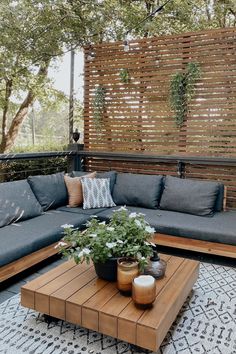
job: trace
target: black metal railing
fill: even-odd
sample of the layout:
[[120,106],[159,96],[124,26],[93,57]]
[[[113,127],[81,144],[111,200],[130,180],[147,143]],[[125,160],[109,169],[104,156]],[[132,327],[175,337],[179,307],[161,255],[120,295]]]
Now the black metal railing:
[[[127,172],[137,171],[137,173],[147,173],[170,174],[178,176],[181,178],[196,178],[222,181],[228,188],[228,204],[230,208],[236,208],[236,187],[235,183],[236,169],[236,158],[213,157],[165,155],[159,156],[153,154],[141,153],[136,153],[92,151],[79,150],[75,144],[75,149],[66,151],[54,152],[27,153],[9,154],[0,154],[0,182],[27,178],[30,175],[45,174],[49,174],[62,171],[69,172],[73,170],[83,170],[87,171],[103,169],[102,170],[116,169],[120,171]],[[148,170],[144,171],[146,165]]]
[[50,152],[28,153],[6,154],[0,154],[0,179],[2,182],[6,181],[10,181],[27,178],[30,175],[47,174],[75,169],[78,167],[75,163],[78,159],[76,153],[73,151],[64,151],[60,152]]
[[79,151],[77,154],[77,165],[81,168],[79,169],[84,169],[86,165],[86,158],[91,158],[99,160],[127,161],[144,163],[142,162],[155,163],[176,164],[176,170],[179,176],[182,177],[184,176],[185,168],[187,164],[192,165],[198,165],[221,166],[229,166],[236,167],[236,158],[214,157],[187,156],[164,155],[140,154],[130,153],[106,152],[84,151]]
[[154,163],[176,164],[176,171],[180,177],[184,177],[186,165],[200,165],[236,167],[236,158],[210,157],[166,155],[159,155],[136,153],[85,151],[69,150],[71,151],[42,152],[34,153],[0,154],[0,175],[10,176],[15,180],[19,174],[26,176],[29,174],[45,174],[58,171],[85,170],[86,168],[86,159],[91,158],[98,161],[100,160],[127,161],[139,163]]

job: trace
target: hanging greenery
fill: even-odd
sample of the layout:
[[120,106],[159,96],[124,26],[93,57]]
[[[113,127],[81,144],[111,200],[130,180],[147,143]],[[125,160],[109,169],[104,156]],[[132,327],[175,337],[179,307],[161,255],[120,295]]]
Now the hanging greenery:
[[200,67],[198,63],[189,63],[185,72],[177,73],[172,78],[170,85],[170,103],[171,107],[175,112],[175,121],[176,125],[180,128],[183,124],[186,118],[188,110],[188,105],[194,94],[194,86],[195,82],[200,76]]
[[125,69],[121,69],[119,73],[120,78],[122,83],[126,83],[126,84],[130,82],[130,77],[129,70],[124,68]]
[[97,88],[96,86],[95,95],[92,102],[93,113],[93,117],[96,127],[99,128],[101,127],[104,113],[105,107],[105,103],[106,89],[101,85],[100,84]]

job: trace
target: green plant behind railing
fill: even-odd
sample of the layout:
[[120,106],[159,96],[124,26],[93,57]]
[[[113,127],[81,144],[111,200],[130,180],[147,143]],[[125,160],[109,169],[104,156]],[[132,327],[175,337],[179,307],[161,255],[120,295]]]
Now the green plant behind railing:
[[130,77],[129,70],[124,68],[125,69],[121,69],[119,73],[120,78],[121,82],[126,84],[130,82]]
[[186,119],[187,114],[188,110],[188,105],[194,94],[194,85],[196,81],[200,76],[200,67],[198,63],[189,63],[185,72],[176,73],[173,77],[170,84],[170,104],[175,113],[175,121],[176,125],[180,128],[183,124]]
[[105,102],[106,90],[103,86],[99,85],[95,90],[95,95],[92,102],[93,116],[94,121],[97,129],[100,129],[102,124],[105,108]]

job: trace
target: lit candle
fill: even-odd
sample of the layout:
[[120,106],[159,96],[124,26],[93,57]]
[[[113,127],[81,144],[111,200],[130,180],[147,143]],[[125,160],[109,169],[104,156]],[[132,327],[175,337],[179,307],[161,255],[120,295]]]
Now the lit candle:
[[132,296],[133,300],[136,304],[143,305],[150,305],[155,301],[156,289],[156,285],[155,278],[149,275],[141,275],[141,276],[134,278],[132,286]]

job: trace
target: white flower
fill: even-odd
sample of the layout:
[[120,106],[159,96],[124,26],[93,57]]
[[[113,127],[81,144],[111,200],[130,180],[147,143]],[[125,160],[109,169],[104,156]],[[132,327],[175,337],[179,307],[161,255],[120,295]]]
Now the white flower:
[[126,206],[122,206],[116,211],[122,211],[123,210],[127,211],[127,210]]
[[107,230],[113,232],[115,230],[114,227],[109,227],[108,225]]
[[96,233],[92,233],[91,235],[90,233],[90,237],[95,238],[97,237],[97,234]]
[[91,253],[91,251],[87,248],[85,248],[79,252],[78,257],[84,257],[82,256],[87,255]]
[[75,225],[68,224],[64,224],[60,226],[65,229],[69,228],[73,228],[74,226]]
[[146,216],[146,214],[139,212],[138,215],[141,216]]
[[151,234],[154,233],[155,233],[155,229],[149,226],[146,226],[145,229],[146,232]]
[[121,240],[117,240],[117,243],[121,244],[125,243]]
[[138,220],[134,220],[135,224],[139,227],[142,227],[142,225],[140,221]]
[[99,223],[101,225],[105,225],[107,223],[104,221]]
[[141,259],[141,260],[145,260],[146,258],[142,256]]
[[67,243],[61,241],[59,242],[58,243],[54,248],[56,249],[60,247],[63,247],[67,245]]
[[109,249],[111,249],[115,247],[116,245],[116,243],[114,242],[109,242],[111,243],[107,242],[106,245]]
[[135,218],[139,215],[135,212],[133,212],[129,214],[129,218]]

